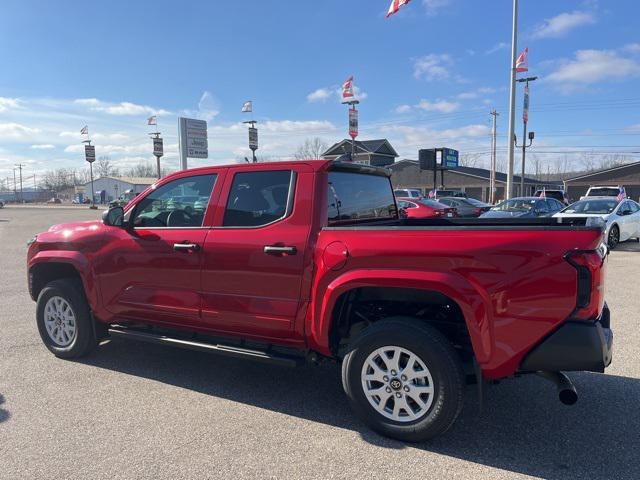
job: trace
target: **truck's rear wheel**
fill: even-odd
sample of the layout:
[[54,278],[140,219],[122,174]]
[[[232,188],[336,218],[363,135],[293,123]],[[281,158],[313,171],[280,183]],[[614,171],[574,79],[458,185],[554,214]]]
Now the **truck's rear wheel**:
[[412,319],[396,318],[379,322],[364,330],[353,343],[343,361],[342,370],[343,385],[353,408],[360,418],[373,429],[381,434],[404,441],[422,441],[444,433],[450,428],[460,413],[463,403],[464,385],[462,369],[458,356],[444,336],[431,327]]
[[85,355],[95,347],[96,343],[89,306],[82,291],[82,285],[79,281],[72,279],[59,279],[51,282],[44,287],[38,296],[36,316],[39,333],[46,347],[57,356],[63,358],[75,358]]

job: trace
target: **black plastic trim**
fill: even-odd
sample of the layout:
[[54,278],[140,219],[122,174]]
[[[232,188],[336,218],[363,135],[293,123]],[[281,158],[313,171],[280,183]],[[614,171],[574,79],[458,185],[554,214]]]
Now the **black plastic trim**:
[[610,313],[606,304],[600,317],[596,322],[573,321],[566,322],[531,351],[524,359],[519,368],[520,372],[547,371],[589,371],[602,373],[612,360],[612,351],[613,333],[610,328]]

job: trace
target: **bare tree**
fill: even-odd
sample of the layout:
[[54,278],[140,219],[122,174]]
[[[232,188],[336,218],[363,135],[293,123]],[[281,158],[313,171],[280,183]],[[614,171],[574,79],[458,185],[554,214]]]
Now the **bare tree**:
[[481,166],[483,162],[481,162],[483,155],[482,153],[468,153],[460,155],[459,160],[459,165],[462,166],[475,168]]
[[98,178],[99,177],[103,177],[118,176],[118,170],[111,162],[110,157],[106,156],[100,156],[94,166],[94,170]]
[[145,177],[147,178],[156,177],[157,175],[156,167],[150,162],[144,162],[142,161],[137,164],[124,171],[124,176],[133,177]]
[[320,159],[322,154],[328,149],[328,145],[321,139],[317,137],[313,138],[307,138],[303,144],[298,148],[294,154],[294,156],[297,160],[301,160]]

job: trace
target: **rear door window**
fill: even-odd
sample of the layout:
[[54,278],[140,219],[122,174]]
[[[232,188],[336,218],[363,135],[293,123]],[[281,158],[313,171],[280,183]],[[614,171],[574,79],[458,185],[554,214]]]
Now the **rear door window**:
[[276,171],[260,171],[235,173],[227,203],[223,221],[223,227],[258,227],[268,225],[284,218],[291,213],[295,180],[295,173],[289,170],[280,170]]

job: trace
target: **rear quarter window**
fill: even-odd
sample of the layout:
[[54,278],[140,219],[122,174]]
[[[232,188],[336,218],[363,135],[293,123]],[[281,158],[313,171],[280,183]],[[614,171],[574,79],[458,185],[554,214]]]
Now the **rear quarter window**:
[[366,221],[398,218],[395,200],[389,178],[383,176],[345,172],[329,172],[328,185],[328,224],[348,223],[354,221]]

